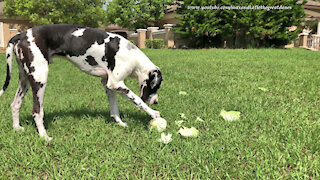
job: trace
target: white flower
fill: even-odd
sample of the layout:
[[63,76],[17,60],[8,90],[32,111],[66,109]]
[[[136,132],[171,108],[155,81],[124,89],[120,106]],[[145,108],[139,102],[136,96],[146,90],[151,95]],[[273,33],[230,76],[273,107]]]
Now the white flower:
[[179,128],[181,129],[177,132],[179,133],[183,136],[188,137],[197,137],[199,135],[199,131],[194,127],[189,128],[183,127],[184,128]]
[[158,132],[161,132],[165,130],[167,125],[167,121],[165,119],[161,118],[158,118],[154,119],[150,121],[151,129],[155,128],[155,130],[156,128]]
[[184,121],[182,120],[178,120],[174,122],[176,123],[175,124],[179,127],[181,126]]
[[179,113],[180,117],[183,119],[187,119],[187,118],[184,113]]
[[157,140],[162,143],[167,144],[172,141],[172,137],[171,139],[172,135],[173,134],[168,133],[168,135],[165,135],[165,133],[161,133],[161,138]]
[[188,95],[188,93],[184,91],[179,91],[179,95]]
[[228,112],[222,109],[220,113],[220,117],[221,115],[225,120],[230,121],[238,120],[240,117],[240,112],[236,111],[228,111]]
[[196,121],[203,122],[205,121],[199,117],[198,118],[197,116]]

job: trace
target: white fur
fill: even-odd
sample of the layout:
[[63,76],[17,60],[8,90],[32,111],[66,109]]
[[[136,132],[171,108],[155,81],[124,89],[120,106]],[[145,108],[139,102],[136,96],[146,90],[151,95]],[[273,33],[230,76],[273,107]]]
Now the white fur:
[[48,74],[48,61],[46,60],[41,52],[41,50],[39,49],[34,41],[34,38],[32,34],[32,29],[28,29],[30,30],[27,30],[27,40],[30,44],[30,49],[34,57],[30,66],[35,68],[35,70],[32,74],[35,80],[36,81],[42,83],[46,83]]
[[7,64],[9,65],[10,71],[11,73],[12,61],[13,56],[12,52],[14,48],[13,44],[10,43],[7,48],[6,51],[6,55],[10,54],[10,56],[7,60]]
[[107,88],[106,85],[106,80],[104,79],[101,81],[104,88],[107,93],[108,98],[109,102],[110,112],[110,117],[114,118],[118,124],[119,125],[125,127],[127,126],[127,123],[122,121],[120,117],[118,106],[117,100],[116,97],[116,92]]
[[83,34],[86,29],[84,28],[80,28],[82,29],[78,29],[71,34],[76,37],[80,37],[84,35]]

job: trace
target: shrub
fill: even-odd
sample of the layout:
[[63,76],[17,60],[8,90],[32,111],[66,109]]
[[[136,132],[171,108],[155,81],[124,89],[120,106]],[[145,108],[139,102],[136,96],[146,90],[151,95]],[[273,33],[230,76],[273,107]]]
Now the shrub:
[[[299,25],[303,20],[305,15],[302,5],[296,0],[281,1],[275,0],[267,0],[263,1],[259,0],[221,0],[213,1],[205,0],[201,1],[197,0],[184,0],[182,4],[178,1],[175,2],[180,3],[176,12],[182,16],[178,16],[181,21],[174,30],[181,35],[181,38],[188,39],[190,43],[189,46],[198,48],[205,47],[223,47],[226,40],[227,46],[236,48],[265,47],[281,47],[296,39],[301,29]],[[286,7],[291,9],[284,9],[280,10],[274,9],[238,9],[222,10],[200,9],[207,7],[250,7],[248,6],[256,7]],[[297,30],[291,31],[287,30],[292,26],[298,26]],[[305,4],[304,0],[301,4]],[[190,7],[194,7],[194,9],[190,9]]]
[[164,48],[165,47],[163,39],[147,39],[145,44],[147,48],[160,49]]

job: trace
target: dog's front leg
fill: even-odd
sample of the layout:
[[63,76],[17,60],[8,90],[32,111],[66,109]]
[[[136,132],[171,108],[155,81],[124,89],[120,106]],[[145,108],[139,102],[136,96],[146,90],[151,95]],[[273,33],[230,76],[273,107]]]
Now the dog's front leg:
[[142,109],[147,113],[153,118],[157,118],[160,117],[160,113],[159,112],[152,109],[142,101],[142,99],[129,89],[123,82],[120,82],[118,83],[112,87],[108,87],[123,95],[133,102],[135,106],[139,109]]
[[119,126],[126,127],[127,125],[127,123],[122,121],[120,117],[119,108],[118,110],[118,105],[116,97],[116,92],[115,92],[112,90],[107,88],[106,85],[106,80],[102,79],[101,82],[107,94],[109,102],[110,112],[110,117],[114,118],[116,122],[117,122]]

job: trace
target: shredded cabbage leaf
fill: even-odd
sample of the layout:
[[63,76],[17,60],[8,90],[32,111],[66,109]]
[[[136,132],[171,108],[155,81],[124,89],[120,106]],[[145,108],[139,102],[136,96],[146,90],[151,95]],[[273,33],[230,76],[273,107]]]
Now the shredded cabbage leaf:
[[220,116],[224,117],[222,118],[228,121],[232,121],[237,120],[240,118],[240,112],[238,111],[225,111],[223,108],[220,113]]
[[167,121],[165,119],[161,118],[157,118],[150,121],[151,128],[149,129],[153,129],[153,128],[157,130],[158,132],[162,132],[166,129],[167,123]]
[[181,129],[177,132],[180,133],[182,136],[187,137],[197,137],[199,135],[199,131],[194,127],[189,128],[183,127],[184,128],[179,128]]

